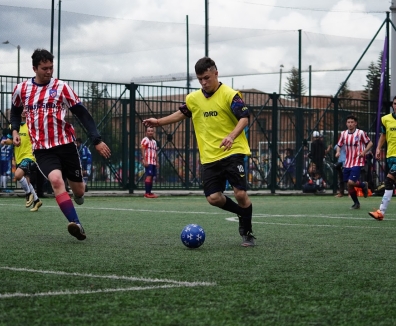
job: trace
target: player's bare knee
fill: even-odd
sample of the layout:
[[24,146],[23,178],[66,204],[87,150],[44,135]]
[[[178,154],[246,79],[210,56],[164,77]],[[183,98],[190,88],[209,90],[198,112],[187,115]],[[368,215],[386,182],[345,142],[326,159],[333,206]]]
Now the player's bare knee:
[[220,207],[224,205],[223,200],[222,202],[222,197],[215,193],[216,194],[212,194],[206,197],[207,200],[210,205]]

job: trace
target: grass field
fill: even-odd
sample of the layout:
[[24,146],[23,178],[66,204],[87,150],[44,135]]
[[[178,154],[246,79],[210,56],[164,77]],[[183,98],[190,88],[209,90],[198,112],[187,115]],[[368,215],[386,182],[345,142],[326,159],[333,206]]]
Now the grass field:
[[[346,197],[340,199],[328,196],[274,196],[252,197],[254,213],[253,226],[257,245],[253,248],[241,247],[236,216],[208,205],[203,196],[149,198],[129,197],[88,197],[84,205],[77,208],[88,238],[81,242],[70,236],[66,230],[67,223],[53,199],[43,199],[44,204],[38,213],[34,213],[25,208],[23,198],[1,198],[0,203],[2,227],[0,246],[0,325],[396,325],[396,201],[391,203],[384,221],[378,222],[369,217],[367,212],[380,204],[381,197],[361,198],[361,210],[350,210],[351,200]],[[185,247],[180,240],[181,229],[188,223],[197,223],[204,227],[207,239],[202,247],[192,250]]]

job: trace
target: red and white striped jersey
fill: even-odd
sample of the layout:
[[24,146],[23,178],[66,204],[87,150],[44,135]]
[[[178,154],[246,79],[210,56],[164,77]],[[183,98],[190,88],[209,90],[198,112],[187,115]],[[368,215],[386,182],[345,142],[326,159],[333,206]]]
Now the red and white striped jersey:
[[157,150],[158,150],[156,141],[153,139],[150,140],[148,137],[144,137],[141,142],[141,147],[145,149],[145,156],[144,158],[147,164],[157,165]]
[[363,130],[357,129],[351,134],[348,130],[344,130],[341,134],[339,140],[337,144],[340,147],[345,146],[346,154],[346,160],[344,164],[344,168],[351,168],[355,166],[365,166],[365,157],[359,157],[359,153],[365,150],[367,144],[371,141],[367,134]]
[[61,80],[52,78],[48,84],[44,85],[35,84],[34,77],[15,86],[12,97],[12,103],[17,107],[23,106],[26,113],[26,121],[34,150],[39,149],[46,149],[73,142],[75,138],[75,134],[73,126],[64,120],[68,108],[80,103],[80,99],[74,92],[68,84]]

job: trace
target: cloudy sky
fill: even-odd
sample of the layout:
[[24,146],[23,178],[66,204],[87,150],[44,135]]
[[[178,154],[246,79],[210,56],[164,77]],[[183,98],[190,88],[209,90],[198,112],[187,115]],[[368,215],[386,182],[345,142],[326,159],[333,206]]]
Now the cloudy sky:
[[[302,42],[301,53],[302,71],[312,70],[312,95],[335,94],[340,83],[346,78],[378,31],[378,35],[349,80],[350,89],[362,89],[365,82],[366,69],[371,62],[376,62],[384,44],[385,28],[379,30],[391,5],[391,0],[323,0],[315,2],[306,0],[295,1],[285,0],[209,0],[209,55],[216,61],[219,71],[220,80],[238,89],[253,88],[268,92],[278,92],[280,79],[282,75],[282,91],[291,67],[298,67],[299,33],[300,29]],[[172,76],[179,77],[187,74],[187,67],[193,74],[195,62],[205,54],[205,0],[61,0],[61,17],[59,77],[65,79],[116,82],[151,80],[160,81]],[[40,47],[50,49],[51,0],[0,0],[0,42],[7,40],[12,44],[0,44],[0,75],[17,75],[17,52],[16,45],[20,45],[20,68],[22,76],[32,76],[30,56],[35,48]],[[59,3],[55,0],[54,56],[58,58],[58,23]],[[186,86],[186,80],[164,85]],[[308,73],[304,71],[303,76],[306,86],[309,79]],[[187,43],[187,16],[188,20],[188,48]],[[193,80],[192,87],[199,85]],[[58,59],[55,64],[57,76]]]

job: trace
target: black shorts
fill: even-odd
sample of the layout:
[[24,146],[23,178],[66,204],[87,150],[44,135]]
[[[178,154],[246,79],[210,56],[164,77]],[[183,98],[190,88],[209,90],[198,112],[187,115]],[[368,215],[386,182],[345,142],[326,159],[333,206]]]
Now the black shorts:
[[25,176],[29,176],[33,173],[37,171],[37,166],[35,162],[33,160],[29,159],[23,159],[16,167],[24,171]]
[[78,182],[82,182],[82,170],[78,152],[76,145],[73,143],[68,143],[70,144],[56,146],[49,149],[40,149],[34,151],[34,155],[39,169],[46,178],[48,178],[48,175],[54,170],[58,170],[62,171],[62,175],[71,181]]
[[202,164],[203,172],[203,176],[202,174],[204,192],[206,197],[214,193],[219,192],[223,192],[225,189],[227,179],[231,186],[238,188],[236,189],[246,190],[247,186],[245,166],[245,155],[237,154],[212,163]]

